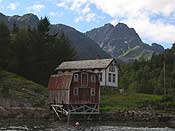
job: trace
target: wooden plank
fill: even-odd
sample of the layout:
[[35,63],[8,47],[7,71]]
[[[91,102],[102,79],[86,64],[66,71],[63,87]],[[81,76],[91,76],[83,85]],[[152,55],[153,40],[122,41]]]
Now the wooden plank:
[[61,119],[61,118],[57,112],[54,106],[52,106],[52,108],[56,114],[59,119],[60,121]]
[[70,112],[70,114],[74,114],[77,115],[80,114],[78,115],[85,114],[83,115],[88,114],[100,114],[100,112]]

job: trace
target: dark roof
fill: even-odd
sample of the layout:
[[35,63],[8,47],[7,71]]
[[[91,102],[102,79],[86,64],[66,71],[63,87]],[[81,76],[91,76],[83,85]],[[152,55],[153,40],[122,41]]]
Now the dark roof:
[[61,63],[56,69],[57,70],[73,69],[102,69],[107,68],[107,66],[115,59],[98,59],[94,60],[89,60],[73,61],[69,61]]

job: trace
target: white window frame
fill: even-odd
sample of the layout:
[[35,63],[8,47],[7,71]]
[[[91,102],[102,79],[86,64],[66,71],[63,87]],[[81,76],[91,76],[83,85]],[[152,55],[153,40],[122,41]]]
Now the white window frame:
[[95,88],[91,88],[90,92],[91,96],[95,96]]
[[78,88],[74,88],[73,93],[74,96],[78,96],[79,94],[79,89]]
[[102,82],[103,78],[102,80],[102,73],[99,73],[98,77],[100,82]]
[[[88,86],[88,73],[82,73],[81,76],[81,85],[83,86]],[[87,81],[86,85],[83,84],[83,76],[84,74],[87,75]]]
[[96,75],[91,75],[91,82],[94,83],[96,82]]
[[109,71],[111,72],[115,72],[115,65],[116,64],[112,63],[111,64],[109,67]]
[[74,80],[74,82],[78,82],[79,76],[78,74],[74,74],[74,78],[73,76]]

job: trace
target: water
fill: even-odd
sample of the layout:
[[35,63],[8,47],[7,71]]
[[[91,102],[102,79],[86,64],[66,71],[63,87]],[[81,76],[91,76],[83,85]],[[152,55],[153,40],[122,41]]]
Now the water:
[[[0,131],[175,131],[175,129],[166,127],[158,127],[138,126],[140,127],[136,126],[138,124],[124,123],[120,124],[115,122],[80,122],[80,126],[78,128],[74,126],[74,123],[70,123],[69,126],[67,123],[59,122],[55,122],[37,121],[15,121],[10,120],[12,121],[1,121],[0,124]],[[146,125],[149,123],[145,124]],[[160,125],[162,126],[161,123]]]

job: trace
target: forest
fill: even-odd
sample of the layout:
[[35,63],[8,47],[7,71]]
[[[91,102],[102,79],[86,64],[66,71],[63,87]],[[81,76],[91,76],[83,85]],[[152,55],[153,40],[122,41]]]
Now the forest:
[[123,88],[129,92],[136,92],[141,93],[152,94],[168,96],[174,96],[175,94],[175,79],[174,81],[175,75],[175,45],[174,43],[171,49],[166,49],[164,53],[158,54],[154,54],[151,59],[152,60],[147,61],[143,60],[144,59],[128,64],[122,64],[120,65],[120,69],[121,73],[119,83],[120,81],[120,87]]
[[76,53],[73,48],[70,47],[69,41],[65,36],[64,34],[58,35],[60,36],[55,35],[53,36],[48,34],[50,23],[48,18],[46,17],[45,17],[40,19],[37,29],[31,29],[30,27],[26,28],[18,28],[16,24],[13,25],[13,29],[11,30],[8,29],[7,25],[1,22],[0,25],[0,67],[4,70],[6,70],[20,75],[30,80],[46,86],[48,82],[49,76],[53,73],[55,68],[63,61],[69,60],[73,60],[75,57]]
[[[4,70],[18,74],[30,80],[46,86],[48,82],[49,77],[54,71],[54,70],[61,62],[69,60],[74,60],[76,55],[75,51],[70,45],[69,41],[64,34],[59,35],[50,35],[48,34],[50,23],[48,18],[46,17],[40,19],[37,29],[25,28],[18,28],[16,24],[13,25],[13,29],[9,30],[6,24],[0,22],[0,67]],[[174,43],[172,49],[166,49],[164,53],[160,54],[154,54],[151,60],[147,61],[143,59],[127,64],[120,64],[119,80],[119,84],[120,88],[124,88],[124,90],[128,92],[141,93],[160,95],[173,96],[175,93],[175,45]]]

